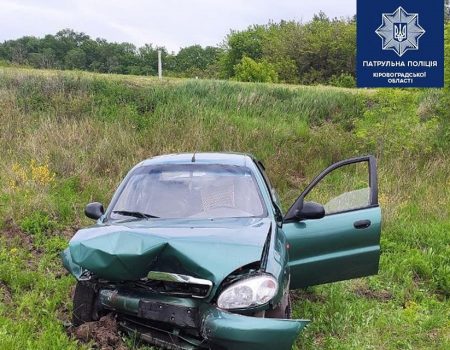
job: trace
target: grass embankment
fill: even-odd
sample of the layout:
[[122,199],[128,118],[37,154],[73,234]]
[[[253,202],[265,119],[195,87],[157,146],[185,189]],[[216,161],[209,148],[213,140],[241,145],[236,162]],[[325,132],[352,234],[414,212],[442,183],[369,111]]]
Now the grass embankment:
[[84,205],[93,199],[107,204],[113,191],[128,169],[138,161],[156,154],[185,151],[249,151],[263,160],[286,208],[317,173],[332,162],[352,156],[370,153],[377,155],[379,163],[380,197],[384,217],[380,274],[374,277],[315,287],[295,294],[294,317],[311,318],[314,323],[297,339],[298,348],[353,349],[369,348],[378,349],[449,349],[450,229],[450,125],[448,92],[434,90],[414,91],[365,91],[318,87],[299,87],[225,82],[174,80],[160,82],[154,79],[0,68],[0,349],[59,349],[84,347],[67,337],[61,320],[66,320],[71,307],[70,290],[75,281],[63,271],[58,256],[77,227],[90,223],[83,216]]

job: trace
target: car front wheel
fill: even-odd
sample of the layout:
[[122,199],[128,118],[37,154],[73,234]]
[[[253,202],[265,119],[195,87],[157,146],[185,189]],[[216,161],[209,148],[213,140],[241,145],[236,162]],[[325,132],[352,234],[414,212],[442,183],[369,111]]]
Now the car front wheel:
[[78,282],[76,286],[73,298],[73,304],[72,321],[73,325],[77,327],[86,322],[98,320],[98,314],[96,304],[96,293],[94,289],[91,285],[82,282]]
[[266,311],[265,316],[265,317],[270,318],[291,319],[291,301],[289,293],[289,291],[287,290],[280,303],[277,307],[272,310]]

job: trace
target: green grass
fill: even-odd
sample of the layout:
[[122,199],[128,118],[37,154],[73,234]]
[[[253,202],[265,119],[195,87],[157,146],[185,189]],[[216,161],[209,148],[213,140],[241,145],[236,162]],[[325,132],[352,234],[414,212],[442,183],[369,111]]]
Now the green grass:
[[78,349],[86,347],[67,337],[63,324],[70,312],[70,291],[75,281],[64,273],[58,255],[77,228],[90,223],[83,215],[84,204],[94,200],[107,204],[122,177],[136,162],[156,154],[186,151],[234,151],[251,152],[263,161],[286,209],[312,178],[325,167],[335,161],[353,156],[371,153],[377,156],[379,164],[380,200],[383,209],[382,256],[379,276],[315,287],[296,293],[293,316],[312,319],[311,326],[296,340],[299,349],[446,349],[450,347],[450,308],[448,300],[450,287],[450,94],[448,90],[365,90],[171,79],[160,82],[151,78],[71,72],[45,71],[0,67],[0,263],[0,349]]

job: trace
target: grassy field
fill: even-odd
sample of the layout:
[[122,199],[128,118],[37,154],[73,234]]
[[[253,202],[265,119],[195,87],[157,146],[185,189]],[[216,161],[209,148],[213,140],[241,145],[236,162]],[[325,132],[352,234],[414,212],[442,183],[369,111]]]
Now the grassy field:
[[443,90],[349,90],[326,87],[304,87],[193,80],[159,80],[143,77],[98,75],[83,73],[0,68],[0,349],[87,349],[93,344],[83,345],[67,336],[64,324],[70,319],[72,278],[64,273],[58,255],[77,228],[90,223],[83,215],[84,204],[94,200],[107,204],[122,176],[139,160],[162,153],[185,151],[234,151],[251,152],[263,161],[286,209],[309,181],[326,166],[340,159],[370,153],[377,156],[379,165],[380,200],[383,209],[382,256],[379,276],[315,287],[294,293],[294,316],[313,319],[311,325],[297,340],[298,349],[450,349],[450,116],[450,92]]

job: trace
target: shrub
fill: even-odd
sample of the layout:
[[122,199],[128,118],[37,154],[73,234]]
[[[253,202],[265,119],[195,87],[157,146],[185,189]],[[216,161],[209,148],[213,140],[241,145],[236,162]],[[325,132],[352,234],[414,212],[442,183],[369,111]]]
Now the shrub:
[[235,77],[238,81],[251,82],[277,82],[278,78],[277,74],[273,66],[269,63],[264,61],[258,62],[248,57],[243,57],[239,64],[235,65]]
[[52,230],[56,227],[56,222],[49,217],[45,212],[37,211],[32,214],[23,218],[20,224],[21,229],[25,232],[32,235],[40,235]]
[[356,87],[356,83],[355,79],[352,75],[344,73],[343,73],[339,75],[333,75],[330,79],[329,81],[329,85],[346,88],[352,88]]
[[413,96],[409,93],[399,90],[379,90],[374,97],[375,106],[365,111],[362,119],[356,121],[355,126],[356,136],[364,147],[367,152],[375,152],[379,157],[392,156],[399,153],[408,154],[415,154],[430,155],[435,149],[436,135],[440,128],[439,120],[433,116],[431,116],[424,120],[420,118]]

